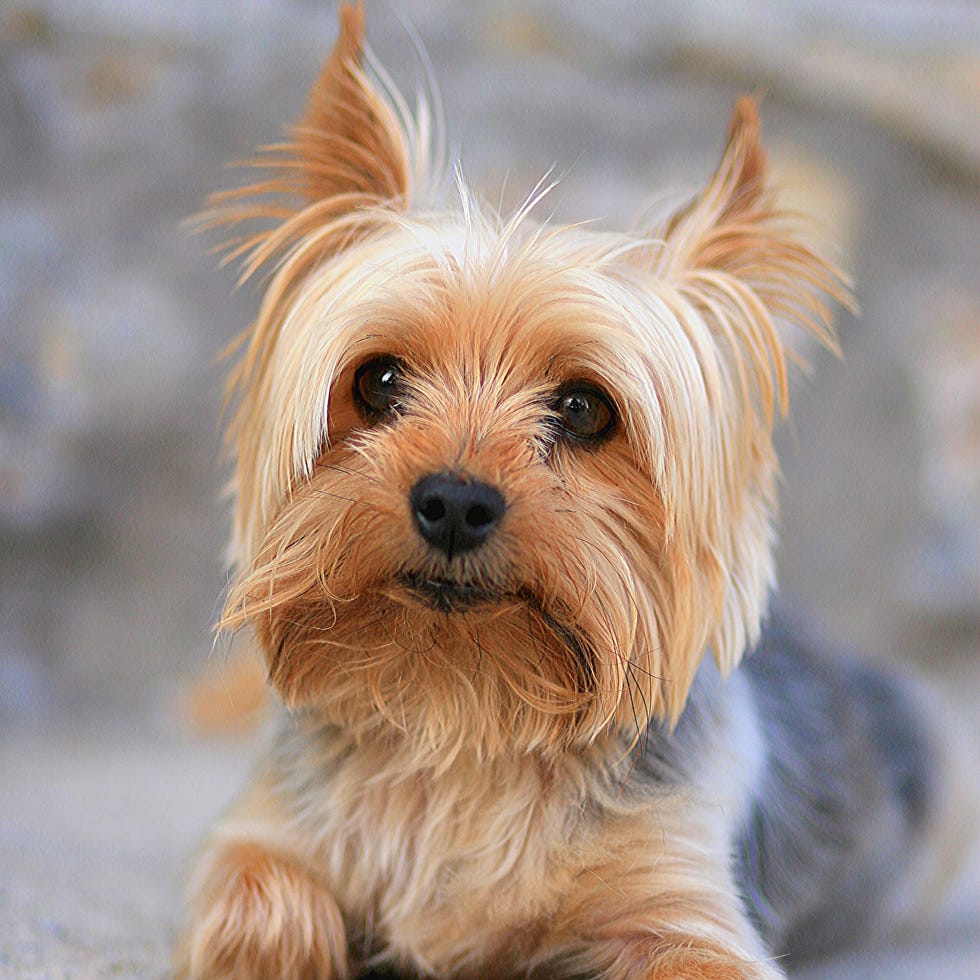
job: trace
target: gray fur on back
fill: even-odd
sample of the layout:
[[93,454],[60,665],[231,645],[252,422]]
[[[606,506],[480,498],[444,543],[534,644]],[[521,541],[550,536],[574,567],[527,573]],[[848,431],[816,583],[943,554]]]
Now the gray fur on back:
[[912,864],[916,842],[931,814],[936,769],[935,759],[913,700],[900,678],[850,658],[824,654],[780,611],[769,621],[760,646],[741,668],[750,683],[766,746],[767,758],[758,792],[736,840],[733,869],[750,915],[773,952],[797,959],[841,948],[874,931],[893,905]]

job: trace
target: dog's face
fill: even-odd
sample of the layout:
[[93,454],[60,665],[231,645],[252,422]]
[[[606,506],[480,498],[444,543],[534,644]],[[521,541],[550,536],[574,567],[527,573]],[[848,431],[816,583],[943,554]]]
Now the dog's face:
[[387,725],[411,733],[421,756],[467,745],[482,751],[558,751],[615,730],[637,735],[651,717],[677,718],[705,650],[729,669],[755,636],[771,578],[775,466],[771,442],[772,417],[785,402],[785,361],[772,317],[790,317],[817,328],[824,313],[808,287],[835,290],[833,275],[782,225],[768,190],[754,106],[740,102],[719,173],[694,203],[643,239],[535,225],[525,211],[506,222],[488,215],[462,190],[459,208],[426,215],[412,210],[411,138],[360,72],[360,13],[347,7],[337,48],[314,90],[277,190],[302,189],[307,201],[254,240],[253,266],[275,256],[280,261],[235,379],[241,400],[235,423],[238,577],[228,603],[225,625],[252,623],[266,653],[271,683],[290,706],[314,706],[339,723],[364,731]]

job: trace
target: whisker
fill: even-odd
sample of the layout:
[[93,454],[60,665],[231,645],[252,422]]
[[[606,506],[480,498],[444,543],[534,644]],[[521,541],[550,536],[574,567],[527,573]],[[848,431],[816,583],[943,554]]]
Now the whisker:
[[355,470],[335,462],[331,462],[321,461],[318,465],[323,468],[334,470],[345,475],[354,477],[376,485],[383,485],[383,481],[379,478],[370,474]]

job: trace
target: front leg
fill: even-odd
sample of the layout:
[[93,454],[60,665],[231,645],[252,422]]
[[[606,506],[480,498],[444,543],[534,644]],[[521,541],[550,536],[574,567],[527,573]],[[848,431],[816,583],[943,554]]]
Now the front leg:
[[611,962],[604,964],[600,975],[606,980],[709,980],[781,980],[786,976],[771,960],[756,958],[733,945],[720,944],[701,936],[667,932],[660,935],[637,936],[623,939],[607,948],[605,952],[614,956]]
[[536,980],[561,975],[587,976],[611,980],[783,980],[785,974],[758,945],[750,926],[736,910],[730,910],[717,917],[703,894],[663,896],[654,904],[636,909],[619,923],[610,923],[596,930],[593,923],[592,933],[582,932],[559,951],[556,957],[531,973]]
[[178,952],[177,976],[185,980],[233,980],[347,980],[349,969],[344,921],[335,899],[308,869],[297,860],[250,839],[226,839],[215,844],[202,860],[193,889],[190,918]]
[[786,976],[765,948],[745,913],[730,870],[728,822],[718,819],[719,808],[664,800],[658,805],[604,825],[593,841],[583,869],[552,919],[551,929],[544,935],[532,975],[536,978],[571,975],[616,980],[775,980]]

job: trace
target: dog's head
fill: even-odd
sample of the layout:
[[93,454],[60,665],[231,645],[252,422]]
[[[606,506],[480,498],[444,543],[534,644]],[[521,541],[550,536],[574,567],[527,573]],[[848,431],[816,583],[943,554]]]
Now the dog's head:
[[[343,10],[339,42],[312,92],[306,115],[276,159],[278,178],[224,196],[232,218],[272,217],[274,226],[241,243],[250,271],[273,259],[275,269],[233,381],[238,400],[231,440],[236,459],[238,573],[223,620],[225,626],[253,625],[265,652],[271,684],[290,706],[312,706],[357,731],[392,725],[412,734],[421,755],[470,744],[482,751],[553,751],[587,743],[606,731],[637,734],[651,717],[676,720],[705,651],[727,672],[756,637],[772,576],[775,463],[770,433],[787,400],[786,357],[775,320],[795,320],[830,340],[819,292],[840,293],[838,278],[800,240],[773,202],[753,102],[737,104],[721,166],[702,194],[669,221],[637,238],[533,223],[526,208],[508,221],[486,212],[462,189],[456,209],[421,213],[413,197],[420,176],[418,127],[375,89],[362,69],[361,10]],[[273,207],[269,191],[299,194],[296,207]]]

